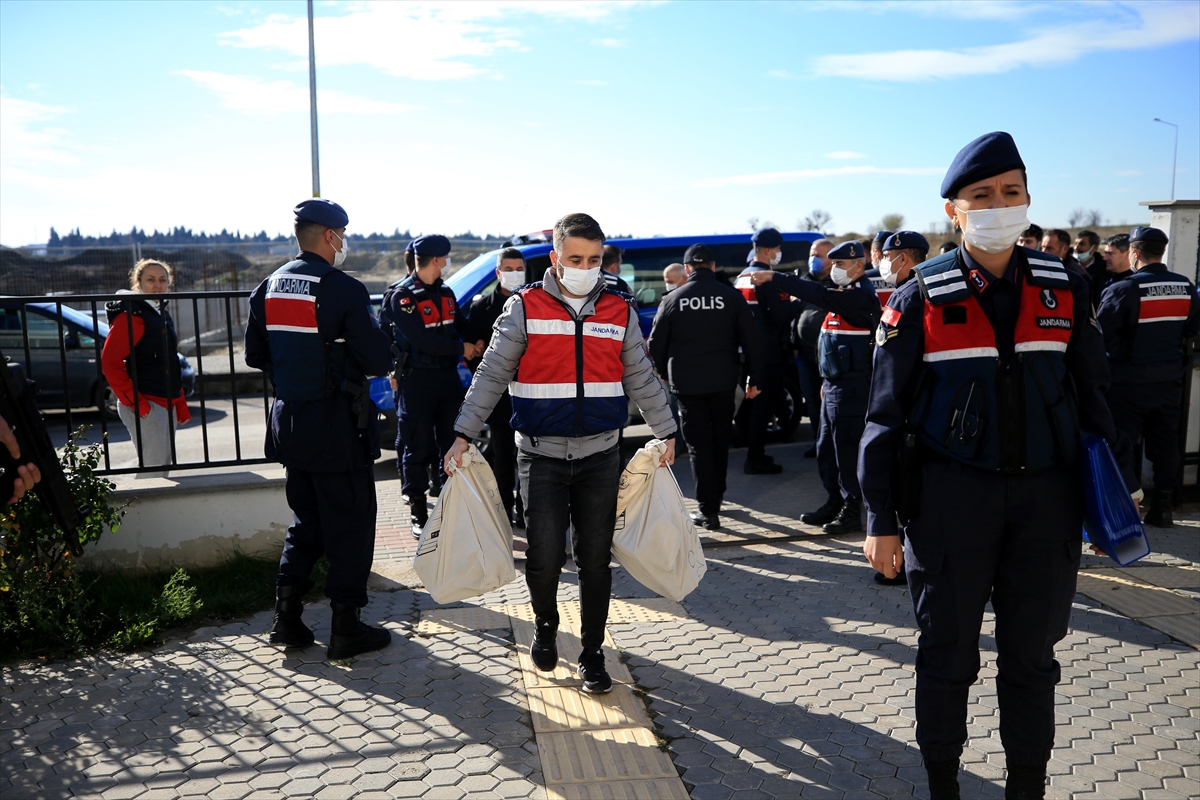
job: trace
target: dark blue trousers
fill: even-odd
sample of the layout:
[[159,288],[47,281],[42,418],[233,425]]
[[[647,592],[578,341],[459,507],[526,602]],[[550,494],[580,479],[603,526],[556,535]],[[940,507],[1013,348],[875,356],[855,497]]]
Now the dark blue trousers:
[[781,364],[769,364],[763,376],[762,384],[758,386],[760,393],[755,399],[743,401],[750,404],[750,425],[747,435],[747,459],[752,460],[760,460],[766,457],[765,448],[768,428],[773,417],[784,415],[786,409],[784,405],[785,396]]
[[311,588],[310,573],[323,553],[329,562],[325,594],[335,603],[364,607],[368,601],[366,587],[373,559],[377,509],[373,467],[369,466],[350,472],[325,473],[309,472],[288,468],[286,472],[286,496],[295,518],[287,532],[276,586],[297,586],[306,591]]
[[538,620],[558,624],[557,594],[561,570],[565,562],[566,533],[569,525],[574,527],[572,549],[578,572],[581,611],[581,639],[584,650],[599,649],[603,642],[612,584],[610,563],[620,471],[619,448],[615,445],[607,451],[576,460],[555,459],[519,450],[517,461],[526,522],[527,550],[526,577],[533,609]]
[[456,369],[413,369],[399,381],[398,402],[398,443],[404,444],[401,458],[402,492],[410,497],[423,496],[429,488],[429,477],[425,466],[436,462],[439,479],[443,486],[446,478],[440,462],[455,440],[453,425],[465,393]]
[[869,378],[849,386],[838,386],[825,381],[823,385],[824,397],[821,404],[821,422],[818,434],[817,447],[818,469],[823,485],[830,497],[841,497],[845,500],[861,500],[861,491],[857,475],[859,445],[865,429],[866,397],[869,386]]
[[959,758],[967,737],[966,723],[969,687],[976,681],[980,665],[979,638],[985,607],[990,600],[996,618],[997,682],[1001,737],[1008,765],[1042,766],[1048,762],[1054,742],[1054,688],[1061,676],[1053,648],[1067,633],[1081,551],[1083,493],[1075,468],[1015,476],[986,472],[954,462],[937,460],[923,465],[920,513],[906,527],[905,566],[920,632],[916,662],[916,739],[927,761],[949,761]]
[[795,362],[798,373],[798,382],[805,401],[807,413],[813,436],[815,442],[819,432],[821,413],[821,392],[822,380],[820,375],[815,353],[801,351]]
[[1127,436],[1133,445],[1144,436],[1146,458],[1150,460],[1154,467],[1153,482],[1155,490],[1169,491],[1175,489],[1179,482],[1180,453],[1179,432],[1181,418],[1182,388],[1181,380],[1143,384],[1112,384],[1106,394],[1106,400],[1111,411],[1116,428]]

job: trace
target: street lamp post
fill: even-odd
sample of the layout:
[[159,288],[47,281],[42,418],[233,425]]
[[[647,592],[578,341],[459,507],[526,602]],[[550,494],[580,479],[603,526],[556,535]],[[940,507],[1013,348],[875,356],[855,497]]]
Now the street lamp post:
[[[1175,128],[1175,150],[1171,155],[1171,199],[1175,200],[1175,166],[1180,156],[1180,127],[1173,122],[1158,119],[1156,115],[1155,121]],[[313,136],[316,136],[317,126],[317,119],[315,115],[312,124]],[[308,5],[312,6],[312,0],[308,0]]]
[[318,142],[317,104],[315,58],[313,4],[313,0],[307,1],[308,18],[310,105],[311,139],[312,163],[312,190],[314,199],[320,197]]

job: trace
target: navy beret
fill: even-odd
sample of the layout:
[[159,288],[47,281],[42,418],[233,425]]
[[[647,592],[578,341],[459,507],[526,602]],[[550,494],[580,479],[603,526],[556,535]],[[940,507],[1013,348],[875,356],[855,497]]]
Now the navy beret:
[[1158,228],[1145,226],[1139,226],[1131,229],[1129,236],[1130,243],[1142,241],[1142,242],[1162,244],[1165,245],[1169,242],[1168,238],[1164,232]]
[[343,228],[347,226],[349,221],[348,215],[340,205],[330,200],[319,198],[314,198],[303,201],[294,208],[295,220],[312,222],[330,228]]
[[764,228],[755,232],[752,238],[753,243],[758,247],[769,248],[779,247],[783,245],[784,241],[782,234],[774,228]]
[[841,244],[829,251],[826,258],[830,260],[848,260],[864,258],[864,252],[861,242],[855,240],[851,240]]
[[890,250],[901,249],[920,249],[927,253],[930,248],[927,240],[922,234],[912,231],[900,231],[889,236],[884,243],[882,248],[885,252]]
[[412,241],[411,245],[414,253],[419,256],[426,257],[445,257],[451,252],[451,244],[449,239],[443,235],[433,234],[420,237]]
[[893,235],[892,231],[881,230],[876,233],[873,242],[882,242],[886,241],[889,237]]
[[683,260],[683,264],[702,264],[715,261],[709,249],[706,245],[697,243],[692,245],[686,250]]
[[948,199],[954,196],[959,189],[966,185],[1016,169],[1024,169],[1025,165],[1011,135],[1005,132],[992,132],[979,137],[964,147],[955,157],[941,185],[941,196]]

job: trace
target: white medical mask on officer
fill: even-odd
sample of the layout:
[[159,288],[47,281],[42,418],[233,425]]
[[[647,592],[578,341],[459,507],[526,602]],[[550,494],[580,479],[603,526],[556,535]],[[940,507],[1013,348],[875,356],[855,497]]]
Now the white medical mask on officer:
[[894,268],[894,260],[890,257],[885,255],[879,262],[879,267],[880,277],[887,283],[893,286],[897,285],[898,279],[898,275]]
[[1029,198],[1021,169],[1014,169],[960,188],[956,197],[946,201],[946,212],[955,225],[962,230],[965,243],[971,248],[990,254],[999,254],[1014,246],[1018,238],[1029,226],[1028,216]]
[[842,287],[848,286],[858,277],[860,277],[863,271],[863,265],[861,261],[845,260],[833,260],[830,272],[830,278],[837,286]]
[[335,250],[333,266],[340,268],[345,262],[348,252],[348,242],[334,230],[330,229],[330,232],[339,239],[340,246],[340,250]]

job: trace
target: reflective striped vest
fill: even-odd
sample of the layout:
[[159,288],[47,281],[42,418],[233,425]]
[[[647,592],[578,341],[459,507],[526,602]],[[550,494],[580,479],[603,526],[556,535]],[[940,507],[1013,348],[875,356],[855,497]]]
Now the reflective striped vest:
[[[1019,311],[1014,336],[1014,355],[1008,363],[1000,360],[994,332],[956,250],[917,267],[924,301],[924,360],[926,373],[912,413],[923,442],[936,453],[984,470],[1011,472],[1023,470],[1035,471],[1074,463],[1079,451],[1078,413],[1074,390],[1065,365],[1065,355],[1074,324],[1074,301],[1067,273],[1061,262],[1040,252],[1021,249],[1018,257],[1023,259]],[[884,320],[894,325],[899,312],[886,308]]]
[[1129,278],[1140,290],[1138,322],[1127,362],[1139,365],[1167,361],[1183,361],[1182,343],[1187,319],[1190,312],[1193,292],[1192,285],[1184,276],[1169,272],[1152,273],[1140,271]]
[[334,271],[333,266],[297,260],[284,265],[267,278],[265,301],[265,318],[272,363],[272,377],[277,397],[287,400],[320,400],[328,395],[330,384],[325,343],[318,329],[317,318],[317,305],[322,278]]
[[[431,294],[429,287],[419,283],[411,275],[389,287],[383,301],[384,307],[388,307],[389,302],[388,295],[394,291],[400,295],[396,302],[400,308],[412,302],[425,329],[457,341],[459,337],[455,326],[457,306],[452,290],[444,283],[440,284],[438,294]],[[407,366],[411,368],[457,368],[461,356],[438,356],[426,353],[413,346],[392,326],[391,334],[398,347],[408,351]]]
[[872,330],[856,327],[834,312],[828,312],[822,324],[817,350],[819,371],[822,377],[828,380],[842,380],[865,377],[870,374],[872,363]]
[[577,319],[563,302],[536,283],[517,291],[524,306],[527,346],[509,388],[513,408],[511,427],[529,436],[581,437],[594,435],[621,428],[626,421],[628,409],[623,387],[624,366],[621,357],[630,307],[620,295],[606,289],[597,298],[595,315]]

